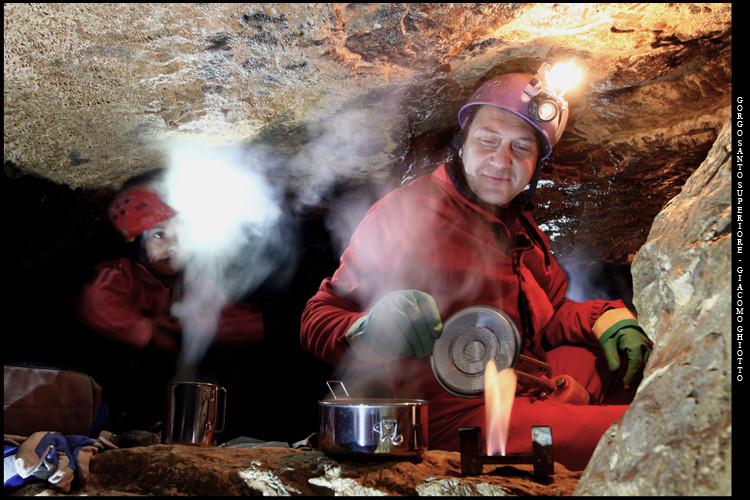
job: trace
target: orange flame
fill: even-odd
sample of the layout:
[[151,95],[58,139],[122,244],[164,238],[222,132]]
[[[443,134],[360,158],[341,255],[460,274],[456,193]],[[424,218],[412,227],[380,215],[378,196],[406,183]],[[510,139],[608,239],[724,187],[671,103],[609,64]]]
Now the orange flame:
[[513,368],[507,368],[498,373],[494,361],[490,360],[486,367],[484,377],[485,411],[487,435],[487,454],[491,456],[499,453],[504,457],[506,453],[505,447],[507,442],[510,416],[515,396],[517,377]]

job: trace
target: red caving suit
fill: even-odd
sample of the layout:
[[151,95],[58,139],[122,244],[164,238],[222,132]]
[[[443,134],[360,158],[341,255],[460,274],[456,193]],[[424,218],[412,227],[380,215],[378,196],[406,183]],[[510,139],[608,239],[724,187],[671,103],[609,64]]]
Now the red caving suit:
[[[81,363],[103,387],[108,402],[111,428],[116,432],[151,429],[162,418],[167,385],[177,373],[179,354],[184,347],[182,322],[172,316],[172,304],[188,295],[179,291],[190,286],[181,279],[165,284],[143,266],[128,257],[98,264],[96,277],[84,286],[76,304],[79,319],[86,332],[81,338],[86,339],[87,357]],[[200,307],[190,308],[196,321],[204,321],[206,335],[212,332],[215,324],[215,337],[205,337],[210,343],[200,360],[200,381],[210,380],[225,386],[237,383],[238,373],[244,368],[236,362],[237,355],[255,347],[263,340],[264,329],[262,312],[243,301],[224,305],[218,318]],[[222,304],[223,293],[206,282],[199,288]]]
[[[152,340],[153,320],[160,318],[168,318],[171,314],[175,284],[165,285],[142,265],[124,257],[97,265],[95,279],[85,285],[77,303],[79,317],[85,326],[116,342],[132,345],[136,349],[142,348]],[[262,312],[243,302],[226,305],[221,311],[217,328],[215,341],[221,343],[250,345],[260,342],[263,337],[263,321]],[[216,288],[215,293],[222,293]]]
[[[301,325],[301,342],[306,349],[334,367],[353,362],[353,355],[345,338],[345,332],[383,296],[392,291],[415,289],[433,295],[444,321],[459,310],[472,305],[492,306],[506,312],[521,330],[518,298],[521,287],[529,303],[533,335],[522,331],[522,353],[550,364],[552,377],[562,374],[571,375],[593,395],[599,404],[579,406],[531,397],[519,390],[512,408],[507,453],[531,453],[531,426],[551,425],[554,459],[572,470],[584,469],[602,434],[625,410],[635,391],[624,392],[620,374],[609,372],[597,339],[607,328],[623,318],[635,318],[621,300],[574,302],[565,297],[568,279],[550,252],[548,240],[527,212],[505,223],[466,198],[457,190],[445,165],[395,190],[373,205],[355,232],[332,278],[325,279],[304,310]],[[485,427],[484,398],[460,398],[444,390],[435,378],[428,358],[400,358],[385,365],[391,390],[396,398],[418,398],[428,400],[430,448],[459,451],[459,427]],[[511,253],[520,254],[520,273],[513,272]]]

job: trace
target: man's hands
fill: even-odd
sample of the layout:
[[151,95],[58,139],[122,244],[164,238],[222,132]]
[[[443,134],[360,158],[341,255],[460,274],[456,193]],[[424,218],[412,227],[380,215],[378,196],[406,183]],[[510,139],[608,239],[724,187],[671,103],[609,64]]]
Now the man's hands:
[[442,333],[443,324],[434,298],[427,293],[416,290],[406,290],[389,293],[379,300],[365,317],[357,321],[345,335],[355,352],[359,354],[355,344],[362,342],[374,353],[383,360],[412,356],[421,357],[431,354],[435,341]]
[[639,327],[632,325],[605,332],[599,340],[603,350],[610,371],[616,371],[620,369],[620,352],[625,353],[628,361],[627,371],[623,379],[624,389],[629,389],[636,375],[642,371],[649,357],[653,345]]

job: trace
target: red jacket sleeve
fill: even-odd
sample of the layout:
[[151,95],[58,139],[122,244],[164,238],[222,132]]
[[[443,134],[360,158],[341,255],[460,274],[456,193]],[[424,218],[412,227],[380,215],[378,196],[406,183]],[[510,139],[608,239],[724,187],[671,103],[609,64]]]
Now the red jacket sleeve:
[[388,203],[383,200],[376,202],[367,213],[351,237],[349,246],[342,254],[339,267],[331,277],[322,281],[318,291],[308,302],[302,315],[300,332],[302,346],[320,359],[332,365],[339,365],[354,354],[344,336],[352,324],[367,313],[376,300],[392,290],[409,288],[406,283],[393,276],[393,263],[402,262],[402,256],[412,251],[414,244],[411,240],[403,237],[401,224],[394,222],[400,219],[393,215],[403,213],[401,202],[398,198],[387,197]]
[[625,304],[620,300],[593,300],[582,302],[575,302],[566,298],[556,309],[555,314],[545,330],[544,334],[546,347],[551,348],[564,344],[579,343],[585,343],[598,346],[598,341],[593,331],[593,325],[607,309],[626,308]]
[[[166,287],[143,268],[126,258],[97,265],[97,277],[84,286],[76,305],[78,316],[83,325],[102,335],[115,341],[131,345],[138,349],[145,347],[152,339],[156,321],[163,320],[164,324],[171,315],[172,299],[172,288]],[[263,337],[263,317],[261,312],[244,301],[223,306],[219,315],[215,341],[224,344],[230,344],[238,347],[247,346],[260,342]],[[221,290],[214,288],[210,293],[221,294]],[[207,286],[204,282],[202,289],[206,290]]]
[[340,365],[349,353],[349,346],[344,336],[353,323],[364,314],[358,310],[356,305],[336,294],[329,277],[322,282],[318,291],[308,302],[301,319],[301,340],[303,347],[323,361],[335,366]]
[[531,237],[546,249],[546,260],[543,260],[544,253],[535,253],[536,261],[527,263],[527,268],[538,285],[542,288],[552,307],[552,314],[542,331],[538,333],[541,345],[547,349],[553,348],[564,344],[579,343],[598,345],[597,337],[593,332],[593,325],[606,310],[626,307],[622,300],[593,300],[578,302],[566,298],[568,279],[565,273],[549,250],[549,241],[546,235],[538,229],[530,216],[526,214],[528,232],[537,233]]
[[76,305],[78,316],[83,325],[100,334],[115,341],[131,345],[138,349],[142,348],[150,342],[152,335],[151,321],[142,315],[140,308],[135,306],[132,301],[140,285],[132,270],[132,263],[128,258],[102,264],[97,267],[97,275],[92,281],[84,285]]

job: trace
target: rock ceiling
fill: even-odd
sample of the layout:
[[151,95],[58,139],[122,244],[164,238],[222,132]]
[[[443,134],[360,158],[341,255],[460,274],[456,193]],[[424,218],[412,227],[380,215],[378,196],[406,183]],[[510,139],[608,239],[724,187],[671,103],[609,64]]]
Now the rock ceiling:
[[[129,177],[168,163],[167,147],[187,143],[264,149],[272,160],[263,167],[294,192],[341,183],[353,185],[394,176],[402,181],[430,169],[447,156],[458,109],[484,79],[508,71],[535,72],[542,62],[577,61],[585,70],[585,82],[569,94],[571,114],[566,132],[543,173],[536,199],[539,214],[562,257],[585,249],[601,259],[628,263],[644,242],[654,216],[673,197],[704,158],[730,114],[732,4],[672,3],[636,4],[114,4],[4,4],[4,9],[4,164],[7,177],[31,175],[75,189],[116,188]],[[554,238],[562,233],[575,234],[574,238]]]

